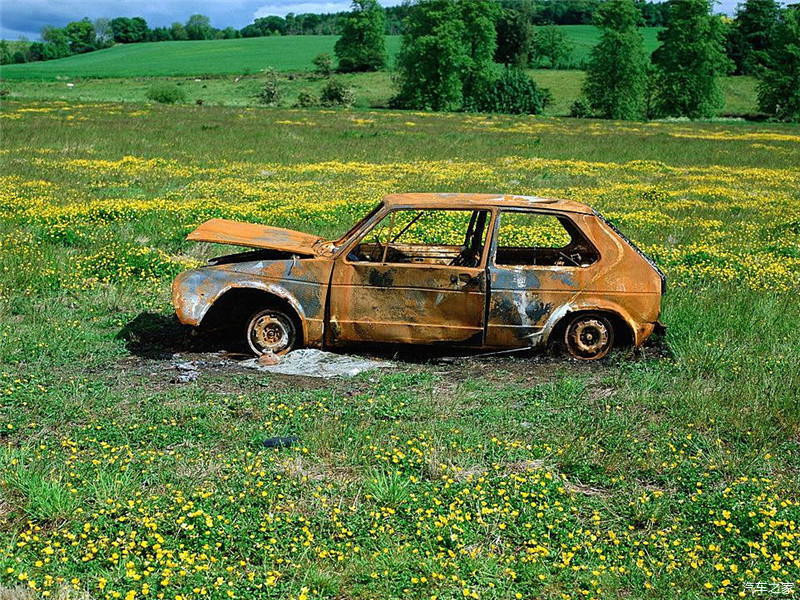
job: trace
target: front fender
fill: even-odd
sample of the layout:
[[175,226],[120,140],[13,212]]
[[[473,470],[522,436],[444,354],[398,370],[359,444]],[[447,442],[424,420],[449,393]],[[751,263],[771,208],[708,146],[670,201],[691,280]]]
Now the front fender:
[[239,288],[254,289],[273,295],[285,301],[296,311],[302,322],[305,337],[306,314],[301,304],[285,287],[277,283],[259,278],[247,273],[221,269],[208,268],[186,271],[179,274],[175,279],[172,286],[172,298],[176,313],[181,323],[194,326],[199,326],[213,304],[229,290]]

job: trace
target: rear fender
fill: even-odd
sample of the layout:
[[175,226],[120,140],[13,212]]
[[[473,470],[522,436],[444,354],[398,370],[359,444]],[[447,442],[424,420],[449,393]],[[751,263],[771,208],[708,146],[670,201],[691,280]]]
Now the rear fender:
[[616,303],[608,301],[593,301],[587,304],[578,300],[560,306],[552,312],[542,329],[540,344],[549,344],[552,335],[559,323],[574,313],[589,311],[612,314],[619,318],[627,324],[633,334],[635,346],[639,347],[652,331],[652,327],[645,327],[652,324],[641,324],[636,322],[626,310]]

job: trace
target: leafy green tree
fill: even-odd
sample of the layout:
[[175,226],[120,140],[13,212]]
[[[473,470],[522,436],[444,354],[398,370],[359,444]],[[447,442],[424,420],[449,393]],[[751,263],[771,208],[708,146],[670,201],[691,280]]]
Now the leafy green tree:
[[495,61],[509,66],[524,67],[528,65],[534,37],[534,30],[529,13],[522,8],[529,3],[522,3],[516,8],[505,8],[496,23],[497,41],[497,47],[495,53]]
[[455,110],[462,107],[465,94],[487,84],[491,79],[492,60],[496,44],[496,34],[493,19],[499,13],[497,4],[488,0],[420,0],[408,7],[402,44],[397,60],[397,72],[398,92],[392,102],[396,106],[433,110]]
[[241,30],[241,37],[260,37],[278,34],[282,34],[286,33],[286,20],[278,16],[268,16],[255,19],[254,22],[248,25]]
[[589,62],[583,91],[594,112],[603,118],[635,120],[645,117],[648,58],[644,50],[643,38],[638,28],[641,22],[641,13],[631,0],[608,0],[596,11],[596,23],[602,30],[600,41],[592,50]]
[[462,76],[469,60],[468,51],[464,42],[466,30],[455,0],[421,0],[409,7],[401,48],[397,58],[397,74],[399,90],[393,101],[395,105],[411,108],[435,110],[453,110],[461,107],[462,101]]
[[468,58],[462,78],[462,93],[468,97],[482,84],[494,80],[493,61],[497,45],[496,21],[500,17],[502,12],[498,4],[492,1],[480,0],[459,0],[457,4],[461,20],[464,24],[466,32],[467,54]]
[[200,14],[195,14],[191,15],[185,26],[185,28],[187,35],[190,40],[205,40],[214,38],[214,31],[210,24],[210,17]]
[[667,27],[658,34],[661,45],[652,56],[656,66],[655,101],[657,114],[700,118],[712,116],[722,106],[724,98],[717,77],[727,72],[731,64],[724,52],[723,40],[724,32],[720,19],[711,15],[711,0],[667,0],[669,5]]
[[44,42],[42,49],[42,60],[50,60],[65,57],[70,55],[69,40],[65,29],[53,27],[48,25],[42,28],[41,32],[41,36]]
[[759,108],[774,115],[778,120],[800,122],[800,6],[787,9],[782,13],[769,48],[762,56],[763,67],[758,89]]
[[110,24],[114,41],[120,43],[136,43],[146,41],[149,31],[147,24],[144,18],[140,17],[129,18],[125,17],[118,17],[111,20]]
[[736,17],[730,32],[730,39],[729,44],[731,57],[736,64],[737,72],[743,74],[756,74],[760,65],[760,58],[766,50],[770,48],[774,32],[778,23],[779,7],[775,0],[747,0],[744,4],[738,7]]
[[172,41],[171,29],[164,27],[157,27],[150,30],[148,37],[148,41]]
[[5,40],[0,40],[0,64],[10,64],[12,61],[12,53],[8,44]]
[[83,20],[70,22],[65,28],[71,53],[75,54],[88,52],[96,49],[96,32],[93,23],[87,18],[81,19]]
[[342,29],[342,35],[336,43],[334,49],[338,60],[339,70],[345,72],[374,71],[382,69],[386,63],[385,35],[386,23],[385,13],[376,0],[353,0],[352,11],[345,17]]
[[534,59],[538,66],[549,66],[550,68],[557,69],[565,66],[569,59],[572,49],[566,35],[560,27],[556,26],[545,26],[537,29],[534,36],[533,51]]
[[187,40],[189,39],[185,27],[182,23],[178,22],[174,22],[170,28],[171,37],[173,40],[180,41]]

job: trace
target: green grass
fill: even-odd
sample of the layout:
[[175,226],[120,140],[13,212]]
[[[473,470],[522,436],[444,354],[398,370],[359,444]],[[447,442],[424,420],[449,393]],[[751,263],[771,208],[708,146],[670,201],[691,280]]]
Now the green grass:
[[[797,524],[800,519],[800,355],[795,326],[800,319],[800,130],[797,126],[741,123],[639,123],[478,115],[18,101],[10,100],[0,110],[3,133],[0,185],[0,585],[52,597],[135,598],[440,598],[686,598],[737,597],[747,582],[800,582]],[[401,351],[396,369],[333,382],[271,376],[239,368],[175,324],[169,300],[171,278],[186,265],[229,250],[185,242],[185,234],[201,221],[216,216],[271,223],[331,236],[348,226],[383,194],[404,190],[525,192],[572,197],[594,205],[659,262],[670,284],[662,306],[667,338],[644,353],[619,352],[593,366],[536,354],[433,363],[414,348]],[[177,385],[175,362],[201,360],[197,382]],[[301,442],[291,449],[264,449],[262,438],[295,434]]]
[[[205,104],[225,106],[257,106],[256,96],[263,80],[258,74],[243,77],[221,76],[198,78],[169,78],[91,79],[76,81],[71,88],[63,81],[10,80],[3,83],[13,99],[58,100],[74,103],[84,101],[147,102],[147,92],[153,86],[166,80],[179,86],[186,92],[186,102],[192,104],[200,100]],[[538,84],[550,89],[554,98],[554,103],[545,110],[550,115],[568,115],[572,104],[580,95],[584,75],[583,71],[549,70],[530,70]],[[390,74],[385,72],[337,75],[354,89],[358,108],[387,107],[394,91]],[[726,115],[747,115],[757,111],[755,79],[750,77],[726,77],[721,79],[726,102],[721,112]],[[283,76],[282,85],[285,93],[281,105],[289,107],[295,104],[299,93],[305,91],[318,95],[326,80],[307,73],[294,73]]]
[[[317,54],[325,52],[332,54],[337,36],[285,36],[226,40],[174,42],[157,42],[125,45],[121,44],[108,49],[57,60],[19,65],[4,65],[0,71],[2,78],[10,80],[22,79],[43,80],[87,78],[120,78],[233,74],[244,75],[258,72],[270,66],[284,72],[312,70],[312,60]],[[599,30],[593,26],[563,26],[574,49],[570,60],[581,63],[598,40]],[[657,28],[644,28],[645,47],[650,52],[657,47]],[[401,36],[387,36],[387,50],[392,64],[400,46]]]
[[[566,36],[573,49],[570,59],[578,63],[585,61],[589,57],[591,50],[599,41],[600,31],[597,27],[590,25],[565,25],[559,26]],[[655,27],[645,27],[640,29],[643,37],[645,52],[652,53],[659,45],[657,35],[661,28]]]
[[[172,42],[155,42],[124,45],[120,44],[108,49],[51,61],[3,66],[0,72],[5,79],[25,79],[44,80],[82,78],[118,78],[231,74],[244,75],[259,72],[270,66],[284,72],[311,70],[313,57],[326,52],[332,55],[337,36],[277,36],[269,37],[223,40]],[[387,36],[387,50],[393,58],[401,42],[399,36]]]

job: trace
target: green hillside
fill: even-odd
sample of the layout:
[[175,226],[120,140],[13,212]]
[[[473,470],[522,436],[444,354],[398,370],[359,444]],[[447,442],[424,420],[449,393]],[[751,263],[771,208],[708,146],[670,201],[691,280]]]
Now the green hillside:
[[[600,30],[596,27],[589,25],[564,25],[560,27],[566,34],[574,48],[570,58],[574,61],[578,62],[588,57],[591,50],[597,43],[599,38]],[[652,53],[658,46],[657,33],[662,28],[654,27],[648,27],[640,29],[643,35],[645,49]]]
[[[332,54],[337,36],[284,36],[223,40],[154,42],[124,45],[120,44],[108,49],[52,61],[3,66],[0,72],[6,79],[47,79],[79,77],[90,78],[167,76],[237,74],[253,73],[271,66],[283,71],[297,71],[311,68],[313,57],[325,51]],[[400,41],[399,36],[387,36],[387,45],[392,55],[398,50]]]
[[[254,73],[270,66],[282,71],[298,71],[311,69],[311,60],[319,53],[332,53],[337,36],[285,36],[224,40],[168,42],[158,42],[118,45],[108,49],[51,61],[2,66],[0,74],[5,79],[53,80],[60,78],[111,78],[243,74]],[[579,61],[586,57],[598,38],[598,29],[592,26],[563,26],[574,46],[572,61]],[[657,47],[657,28],[644,28],[645,45],[651,51]],[[392,60],[400,46],[401,36],[387,36],[387,46]]]

